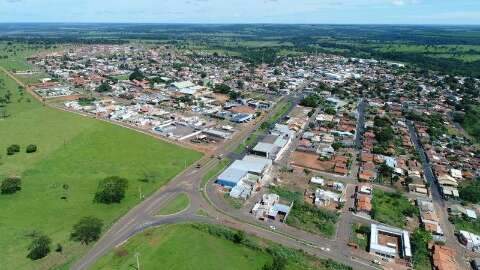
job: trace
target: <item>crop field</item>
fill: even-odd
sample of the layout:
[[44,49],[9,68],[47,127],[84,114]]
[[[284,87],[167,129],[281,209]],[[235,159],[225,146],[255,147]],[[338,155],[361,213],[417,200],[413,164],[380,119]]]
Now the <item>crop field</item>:
[[[2,208],[0,212],[0,259],[3,269],[47,269],[70,262],[81,255],[88,248],[68,240],[73,225],[83,216],[94,216],[100,218],[107,227],[139,202],[139,189],[147,196],[166,183],[176,175],[201,157],[200,153],[166,143],[122,127],[81,116],[52,109],[43,105],[20,89],[16,83],[1,72],[0,96],[8,91],[12,94],[11,101],[4,109],[7,117],[0,118],[0,180],[12,176],[20,176],[22,183],[21,191],[10,195],[0,195],[0,204]],[[99,180],[109,176],[119,176],[128,179],[128,187],[125,197],[121,203],[108,205],[94,203],[93,199]],[[31,234],[36,231],[44,233],[52,239],[52,246],[59,244],[63,246],[62,252],[52,252],[46,257],[37,261],[32,261],[26,257]],[[20,152],[10,155],[6,155],[6,147],[17,143],[20,147]],[[39,148],[36,153],[26,154],[25,149],[28,144],[35,144]],[[0,65],[13,66],[16,61],[6,63],[0,60]]]

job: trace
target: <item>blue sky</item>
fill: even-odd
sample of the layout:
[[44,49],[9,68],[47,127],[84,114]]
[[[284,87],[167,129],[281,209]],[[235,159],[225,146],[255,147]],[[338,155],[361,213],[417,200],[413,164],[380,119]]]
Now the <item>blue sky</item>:
[[480,24],[480,0],[0,0],[0,22],[124,22],[147,23],[321,23],[346,24]]

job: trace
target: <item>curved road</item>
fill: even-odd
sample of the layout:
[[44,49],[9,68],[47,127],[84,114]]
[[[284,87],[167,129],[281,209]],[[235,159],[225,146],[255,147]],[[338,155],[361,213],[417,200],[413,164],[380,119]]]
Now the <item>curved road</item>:
[[[124,243],[132,236],[149,228],[166,224],[170,224],[190,222],[201,222],[219,224],[244,231],[248,233],[295,249],[299,249],[318,257],[329,258],[350,266],[355,269],[376,269],[366,260],[353,256],[343,241],[335,241],[338,239],[328,239],[286,226],[280,226],[277,231],[272,231],[264,224],[257,222],[248,216],[236,215],[231,214],[216,205],[208,196],[208,192],[201,186],[203,177],[219,163],[218,159],[206,156],[197,162],[203,165],[200,169],[193,165],[183,172],[132,209],[115,223],[109,229],[91,248],[86,254],[70,268],[74,270],[81,270],[90,268],[99,258],[108,253],[111,249]],[[157,211],[176,196],[184,192],[189,196],[191,203],[187,209],[177,214],[166,216],[156,216]],[[233,150],[258,128],[263,121],[258,121],[258,123],[240,131],[232,140],[215,154],[225,156],[232,154]],[[2,66],[1,70],[23,87],[35,98],[44,101]],[[272,110],[261,119],[268,119],[276,110]],[[291,96],[286,96],[281,99],[294,98]],[[331,251],[325,251],[324,247],[328,247]],[[342,234],[341,238],[346,238]],[[61,108],[51,106],[57,109]]]
[[[220,162],[215,158],[205,157],[198,162],[203,166],[199,169],[194,166],[189,167],[182,173],[173,179],[166,185],[132,209],[114,224],[90,250],[70,268],[76,270],[88,269],[97,260],[112,249],[128,240],[132,236],[148,228],[165,224],[188,222],[203,222],[219,224],[242,230],[250,234],[296,249],[301,249],[312,255],[331,259],[351,266],[355,269],[375,269],[365,260],[353,258],[344,243],[338,243],[335,239],[331,240],[286,226],[279,228],[275,231],[270,230],[266,225],[256,222],[249,217],[235,216],[230,214],[214,204],[202,186],[202,178]],[[186,193],[191,201],[189,208],[180,213],[168,216],[155,216],[156,212],[170,200],[180,193]],[[259,128],[262,121],[239,132],[226,147],[218,151],[217,155],[227,156],[254,131]],[[275,110],[271,110],[263,119],[268,119]],[[321,247],[329,247],[331,251],[324,251]],[[202,215],[198,214],[201,208]]]

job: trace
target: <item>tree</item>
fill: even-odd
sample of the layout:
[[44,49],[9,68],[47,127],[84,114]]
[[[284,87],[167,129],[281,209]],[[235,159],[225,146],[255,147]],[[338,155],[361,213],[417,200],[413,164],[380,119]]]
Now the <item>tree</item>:
[[480,202],[480,182],[478,181],[474,181],[472,182],[468,182],[462,183],[462,184],[459,189],[459,195],[462,200],[473,203],[477,203]]
[[51,239],[47,236],[43,234],[39,233],[35,233],[33,237],[32,241],[29,247],[28,248],[29,252],[27,256],[29,258],[32,260],[37,260],[47,256],[50,251],[50,249]]
[[216,84],[213,90],[216,93],[229,94],[230,90],[231,92],[231,87],[225,84]]
[[343,143],[341,142],[335,142],[332,144],[332,148],[336,151],[341,148],[344,147]]
[[233,242],[237,244],[238,244],[242,243],[245,239],[245,233],[242,231],[238,231],[234,234],[233,238]]
[[102,82],[102,84],[96,88],[96,91],[99,92],[108,92],[112,91],[112,87],[106,82]]
[[29,144],[31,145],[28,145],[26,149],[26,153],[33,153],[37,151],[37,146],[33,144]]
[[273,260],[272,264],[265,264],[262,268],[262,270],[284,270],[286,267],[287,261],[284,257],[279,255],[275,255],[274,257],[273,255]]
[[20,190],[21,190],[21,179],[18,177],[7,177],[7,178],[3,180],[0,186],[0,190],[1,194],[11,194],[15,193]]
[[113,177],[108,177],[102,180],[99,184],[94,199],[95,202],[103,203],[105,204],[118,203],[124,198],[126,190],[128,186],[128,182],[127,179],[116,176],[111,176]]
[[7,149],[7,155],[12,155],[16,153],[20,152],[20,146],[16,144],[12,144],[14,145],[10,145]]
[[319,95],[315,94],[311,94],[306,97],[300,102],[300,105],[314,108],[320,105],[323,101],[323,100]]
[[73,241],[78,241],[86,245],[99,239],[103,226],[103,222],[99,219],[95,217],[88,216],[81,219],[78,223],[74,225],[70,237]]
[[134,69],[133,73],[130,74],[129,79],[131,81],[135,80],[140,81],[144,79],[145,77],[143,73],[142,71],[141,73],[141,71],[138,67]]

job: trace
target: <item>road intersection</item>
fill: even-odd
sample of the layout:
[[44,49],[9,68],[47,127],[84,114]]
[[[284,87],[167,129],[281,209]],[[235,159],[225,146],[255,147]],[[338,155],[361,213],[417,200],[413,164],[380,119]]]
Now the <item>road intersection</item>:
[[[213,185],[202,186],[202,178],[221,161],[216,156],[227,156],[231,153],[252,133],[260,127],[262,120],[243,130],[233,138],[231,142],[214,155],[202,158],[198,163],[203,165],[199,168],[193,165],[173,179],[165,186],[141,202],[124,216],[118,220],[86,254],[72,266],[72,270],[80,270],[87,269],[95,263],[98,259],[136,234],[152,227],[168,224],[191,222],[203,222],[222,225],[241,230],[253,235],[296,249],[300,249],[312,255],[324,258],[330,258],[336,261],[349,265],[355,269],[375,269],[376,267],[368,260],[355,257],[349,250],[344,242],[326,238],[290,227],[285,225],[273,230],[267,225],[256,221],[250,217],[235,212],[231,213],[209,197],[209,193],[212,192]],[[167,216],[155,216],[156,212],[175,196],[182,193],[188,194],[191,202],[189,208],[179,213]],[[349,225],[345,229],[337,233],[342,240],[347,239],[350,232]],[[268,119],[274,110],[273,110],[263,118]],[[294,99],[290,95],[283,99]]]

